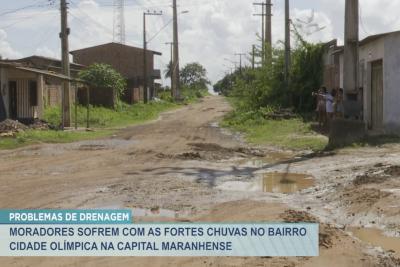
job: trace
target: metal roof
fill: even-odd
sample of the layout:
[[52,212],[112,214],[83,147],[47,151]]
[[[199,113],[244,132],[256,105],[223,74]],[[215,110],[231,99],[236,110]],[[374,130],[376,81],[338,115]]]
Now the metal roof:
[[84,83],[82,80],[73,78],[65,75],[49,71],[39,69],[28,67],[24,67],[23,65],[19,64],[4,62],[0,62],[0,67],[16,69],[22,71],[30,72],[32,73],[41,74],[46,76],[63,80],[66,80],[75,82]]

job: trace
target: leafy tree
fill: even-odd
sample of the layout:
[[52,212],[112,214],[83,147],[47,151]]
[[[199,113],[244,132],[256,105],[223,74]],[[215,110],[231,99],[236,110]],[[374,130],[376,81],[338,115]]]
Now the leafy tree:
[[192,63],[190,63],[185,66],[180,72],[181,83],[190,89],[201,90],[207,90],[207,85],[211,84],[207,77],[207,72],[205,68],[200,64],[196,62]]
[[118,99],[123,92],[127,86],[126,81],[123,76],[114,69],[110,65],[104,64],[97,64],[97,63],[90,66],[86,69],[81,71],[79,74],[79,78],[87,83],[92,86],[99,89],[113,89],[116,91]]
[[297,44],[292,51],[292,63],[290,71],[290,82],[288,86],[284,83],[284,50],[282,46],[276,48],[272,48],[272,64],[267,64],[254,70],[250,69],[244,69],[241,74],[236,73],[232,75],[227,75],[220,81],[214,85],[216,91],[235,98],[239,108],[245,111],[257,111],[271,107],[287,107],[294,108],[298,111],[311,111],[316,100],[310,95],[313,91],[321,86],[323,74],[323,64],[322,57],[325,49],[323,44],[311,44],[302,39],[299,33],[295,32],[297,39]]
[[166,69],[164,71],[164,76],[167,80],[167,78],[171,78],[172,70],[172,63],[171,61],[166,65]]

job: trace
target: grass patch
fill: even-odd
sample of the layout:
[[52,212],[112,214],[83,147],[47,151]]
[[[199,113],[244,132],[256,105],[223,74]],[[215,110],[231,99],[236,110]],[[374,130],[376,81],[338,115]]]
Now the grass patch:
[[81,131],[71,132],[58,131],[48,130],[44,131],[36,130],[29,130],[24,132],[19,133],[14,137],[0,138],[0,149],[13,149],[29,145],[43,143],[66,143],[97,138],[104,137],[112,134],[113,130],[103,130],[92,132]]
[[[102,107],[91,107],[89,119],[90,127],[95,128],[111,128],[132,125],[157,118],[161,112],[179,107],[179,105],[169,102],[153,102],[146,104],[141,103],[133,105],[129,105],[124,103],[119,105],[116,110],[114,110]],[[58,106],[45,109],[44,120],[54,125],[60,125],[61,121],[61,110]],[[78,106],[77,118],[78,126],[82,127],[86,127],[87,109],[83,106]],[[75,122],[75,110],[73,107],[72,112],[72,117],[73,125]]]
[[[169,102],[154,102],[147,104],[138,104],[132,105],[122,104],[115,110],[99,107],[90,107],[90,127],[96,128],[96,131],[87,132],[83,131],[30,130],[19,133],[14,137],[0,137],[0,149],[13,149],[28,145],[42,143],[67,143],[104,137],[112,135],[119,128],[136,124],[155,119],[163,112],[169,110],[180,107],[179,105]],[[59,107],[52,107],[45,110],[44,120],[55,126],[61,125],[61,111]],[[86,127],[86,108],[79,105],[77,119],[79,127]],[[73,108],[72,113],[73,126],[75,121]]]
[[324,149],[328,143],[328,138],[325,137],[316,133],[311,129],[311,125],[300,118],[285,120],[269,120],[264,118],[263,115],[258,112],[243,112],[235,111],[225,117],[222,126],[244,133],[248,142],[259,144],[263,144],[272,145],[288,149],[300,150],[309,149],[315,151],[319,151]]

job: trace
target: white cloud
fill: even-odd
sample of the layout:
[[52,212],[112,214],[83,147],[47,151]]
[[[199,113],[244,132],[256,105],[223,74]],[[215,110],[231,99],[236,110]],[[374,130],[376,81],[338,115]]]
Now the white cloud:
[[60,54],[55,52],[55,51],[46,46],[44,46],[36,49],[35,54],[36,55],[47,57],[54,58],[60,58]]
[[21,53],[18,52],[14,50],[10,44],[7,39],[7,34],[4,30],[0,29],[0,54],[3,59],[6,58],[17,58],[21,57]]
[[[179,16],[180,51],[181,65],[194,61],[198,61],[206,67],[213,82],[219,79],[227,69],[224,65],[228,64],[224,58],[238,61],[238,57],[233,56],[235,52],[248,53],[252,45],[259,43],[256,33],[261,32],[261,19],[251,15],[259,12],[259,8],[253,7],[251,1],[235,0],[180,0],[180,11],[189,10],[190,14],[183,14]],[[4,31],[0,31],[0,53],[8,57],[28,56],[35,53],[50,56],[59,56],[60,52],[59,27],[59,11],[55,8],[51,10],[21,11],[13,19],[27,17],[7,31],[8,37]],[[72,50],[113,41],[113,7],[105,4],[113,1],[80,0],[70,5],[69,18],[71,31],[70,46]],[[297,18],[303,20],[310,16],[313,7],[315,9],[314,22],[320,26],[325,28],[306,37],[310,41],[328,41],[334,38],[343,40],[344,16],[344,0],[333,1],[329,0],[304,0],[300,1],[291,1],[292,5],[291,15],[294,22]],[[171,20],[172,14],[169,1],[155,0],[139,0],[135,2],[127,2],[125,10],[127,44],[142,47],[142,11],[148,9],[162,9],[165,14],[161,17],[152,16],[147,18],[147,33],[148,39],[152,37]],[[373,0],[360,0],[361,12],[360,36],[400,29],[400,18],[396,15],[400,7],[400,1],[386,0],[379,1]],[[163,69],[170,59],[170,46],[163,43],[172,41],[172,23],[158,34],[149,44],[149,48],[163,53],[163,57],[156,57],[156,67]],[[273,0],[273,44],[284,38],[284,17],[282,1]],[[314,32],[309,29],[304,32]],[[35,15],[34,19],[28,19]]]

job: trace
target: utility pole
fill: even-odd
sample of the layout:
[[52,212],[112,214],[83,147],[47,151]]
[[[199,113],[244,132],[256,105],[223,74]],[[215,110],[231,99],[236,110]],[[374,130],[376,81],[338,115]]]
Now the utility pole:
[[164,44],[169,45],[170,45],[170,62],[168,67],[169,67],[170,76],[171,84],[171,93],[172,95],[173,81],[173,69],[172,65],[173,61],[173,44],[175,43],[171,42],[168,42]]
[[173,0],[173,48],[174,46],[173,53],[173,61],[172,68],[173,70],[172,74],[172,78],[173,82],[172,83],[173,87],[172,89],[173,97],[175,101],[179,101],[180,99],[180,81],[179,56],[179,52],[178,23],[177,4],[177,0]]
[[345,0],[345,25],[344,56],[344,82],[345,100],[347,100],[349,94],[353,94],[357,92],[358,88],[358,53],[359,31],[359,0]]
[[[67,13],[68,6],[66,0],[61,0],[60,4],[61,18],[61,33],[60,33],[62,53],[62,69],[64,75],[70,77],[69,51],[69,44],[68,37],[70,33],[70,29],[68,28]],[[70,98],[70,81],[63,81],[62,102],[62,128],[69,127],[71,126],[71,121]]]
[[272,64],[272,5],[271,0],[266,0],[266,12],[265,17],[266,15],[265,24],[265,45],[267,50],[265,54],[265,60],[268,64]]
[[147,49],[146,30],[146,16],[161,16],[163,12],[159,12],[153,11],[154,12],[147,11],[143,13],[143,80],[144,78],[143,83],[144,103],[148,103],[149,98],[148,95],[148,75],[147,70],[148,72],[147,55]]
[[261,57],[262,65],[264,65],[265,61],[265,22],[266,12],[265,14],[266,8],[266,3],[253,3],[253,5],[262,7],[262,13],[260,14],[252,14],[255,16],[261,16],[262,20],[261,25]]
[[240,59],[239,64],[239,70],[241,74],[242,71],[242,56],[246,56],[246,54],[242,53],[235,53],[235,56],[239,56]]
[[290,75],[291,55],[290,48],[291,50],[290,37],[290,11],[289,0],[285,0],[285,73],[285,78],[286,86],[290,85],[289,84]]

